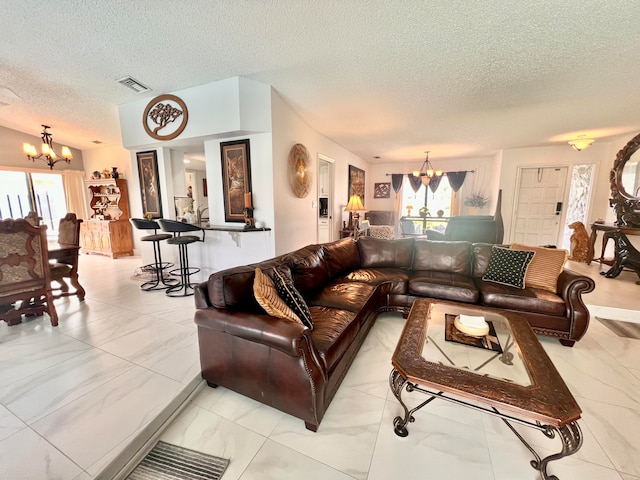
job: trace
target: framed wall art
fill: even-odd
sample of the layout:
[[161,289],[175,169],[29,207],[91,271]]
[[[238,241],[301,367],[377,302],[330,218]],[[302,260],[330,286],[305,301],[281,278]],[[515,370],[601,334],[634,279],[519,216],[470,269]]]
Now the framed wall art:
[[390,198],[390,190],[391,186],[390,182],[386,183],[374,183],[374,198]]
[[365,202],[365,172],[355,166],[349,165],[348,197],[347,200],[351,198],[352,195],[359,195],[364,206]]
[[148,151],[146,152],[136,152],[137,159],[143,210],[144,215],[151,215],[152,218],[162,218],[162,209],[158,169],[157,162],[157,155],[156,151]]
[[225,222],[244,222],[245,193],[251,193],[250,151],[249,139],[236,141],[224,142],[220,143],[222,168]]

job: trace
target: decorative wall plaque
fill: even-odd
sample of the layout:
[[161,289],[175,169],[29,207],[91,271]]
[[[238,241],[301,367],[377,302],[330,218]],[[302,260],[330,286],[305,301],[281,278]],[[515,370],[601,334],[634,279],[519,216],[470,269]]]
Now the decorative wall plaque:
[[289,156],[289,178],[292,189],[295,195],[300,198],[303,198],[307,196],[309,192],[311,181],[311,176],[308,170],[309,160],[309,155],[305,146],[301,144],[297,144],[292,147]]
[[188,110],[184,101],[175,95],[166,94],[158,96],[151,100],[145,109],[142,120],[144,128],[148,135],[158,140],[170,140],[175,138],[180,135],[187,125],[188,119]]

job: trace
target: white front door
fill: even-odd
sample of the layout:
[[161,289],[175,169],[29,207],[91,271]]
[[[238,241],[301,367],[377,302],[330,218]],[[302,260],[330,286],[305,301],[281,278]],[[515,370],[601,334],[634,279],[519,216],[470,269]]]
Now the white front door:
[[560,222],[563,217],[563,203],[567,172],[567,167],[546,167],[542,168],[519,168],[519,182],[516,196],[515,217],[512,242],[523,243],[529,245],[557,245],[559,240]]

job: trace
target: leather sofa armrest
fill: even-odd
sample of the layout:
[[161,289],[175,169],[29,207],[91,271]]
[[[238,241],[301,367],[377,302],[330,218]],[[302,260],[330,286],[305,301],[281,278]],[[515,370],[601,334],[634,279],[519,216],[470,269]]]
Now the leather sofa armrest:
[[595,282],[591,278],[577,273],[570,270],[564,269],[559,276],[557,286],[557,294],[569,304],[573,304],[574,302],[578,302],[583,305],[582,295],[590,292],[595,289]]
[[273,348],[294,357],[300,357],[302,349],[307,345],[312,345],[313,341],[304,338],[311,333],[302,325],[292,321],[277,318],[264,314],[252,314],[245,311],[235,311],[211,307],[196,310],[195,317],[195,323],[200,327],[208,328],[222,333],[241,338]]
[[558,295],[564,299],[566,307],[566,315],[571,321],[569,336],[569,340],[573,342],[581,339],[586,332],[589,324],[590,316],[589,312],[583,300],[582,295],[593,291],[595,287],[595,282],[590,278],[586,276],[578,274],[572,271],[565,269],[559,276],[557,285]]
[[195,305],[196,309],[202,309],[211,307],[212,305],[210,302],[208,295],[208,282],[202,282],[193,286],[194,291],[194,295]]

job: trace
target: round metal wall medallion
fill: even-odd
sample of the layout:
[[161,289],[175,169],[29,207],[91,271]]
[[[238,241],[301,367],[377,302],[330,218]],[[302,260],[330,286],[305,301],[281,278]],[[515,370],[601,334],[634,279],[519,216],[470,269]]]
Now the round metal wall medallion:
[[311,175],[308,169],[309,165],[309,155],[305,146],[301,144],[297,144],[292,147],[289,156],[289,178],[291,186],[295,195],[300,198],[304,198],[308,195],[311,183]]
[[175,138],[180,135],[187,125],[188,119],[188,110],[183,100],[174,95],[169,94],[165,94],[156,97],[149,102],[144,112],[142,122],[145,130],[149,136],[158,140],[170,140]]

